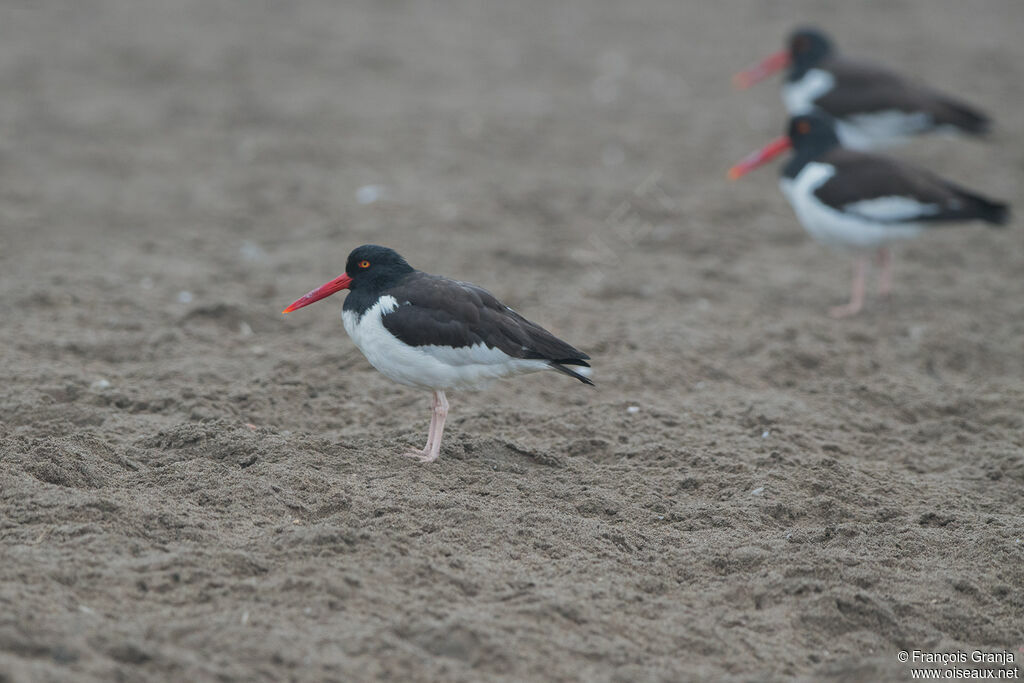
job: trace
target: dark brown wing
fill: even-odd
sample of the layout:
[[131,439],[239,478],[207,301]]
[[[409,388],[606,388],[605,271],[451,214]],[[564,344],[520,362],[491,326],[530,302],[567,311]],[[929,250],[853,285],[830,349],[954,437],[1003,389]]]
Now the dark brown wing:
[[414,346],[437,345],[459,348],[483,344],[490,348],[496,348],[513,358],[544,360],[557,364],[587,366],[589,357],[504,305],[486,290],[471,284],[418,272],[404,279],[401,283],[385,292],[396,299],[398,306],[394,311],[383,316],[383,326],[402,342]]
[[953,126],[969,133],[982,134],[988,131],[992,122],[987,115],[965,103],[906,79],[894,73],[871,64],[836,58],[821,65],[830,72],[836,80],[835,86],[828,92],[816,100],[815,105],[837,118],[894,110],[909,113],[920,112],[927,115],[927,119],[921,121],[921,130],[944,125]]
[[819,200],[831,207],[851,213],[858,213],[857,203],[896,197],[907,201],[892,207],[887,217],[885,204],[878,203],[863,217],[882,222],[935,222],[981,220],[995,224],[1005,224],[1009,211],[1005,204],[984,197],[948,181],[926,170],[882,156],[835,148],[816,161],[835,167],[835,174],[813,193]]

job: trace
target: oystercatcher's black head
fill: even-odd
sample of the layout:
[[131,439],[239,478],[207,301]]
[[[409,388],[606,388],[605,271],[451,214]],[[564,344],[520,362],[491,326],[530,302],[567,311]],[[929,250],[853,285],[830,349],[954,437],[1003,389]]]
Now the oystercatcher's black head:
[[730,169],[729,174],[730,179],[736,179],[769,161],[788,149],[794,149],[794,154],[783,170],[783,175],[794,178],[806,163],[820,157],[840,143],[835,128],[835,121],[828,114],[816,111],[808,114],[792,117],[789,122],[787,134],[773,141],[761,149],[749,155]]
[[348,289],[379,291],[394,285],[401,278],[414,270],[405,259],[392,249],[376,245],[363,245],[353,250],[348,257],[345,270],[352,282]]
[[834,51],[831,42],[820,30],[812,28],[798,28],[790,35],[786,49],[773,53],[758,63],[736,74],[732,79],[737,88],[745,89],[788,66],[790,70],[787,76],[788,81],[797,81]]
[[787,79],[791,81],[799,80],[809,70],[816,66],[833,52],[833,46],[828,37],[818,29],[807,27],[803,27],[792,31],[788,41],[788,46],[791,68]]
[[789,122],[787,135],[798,154],[808,151],[813,153],[817,156],[840,144],[836,129],[836,121],[829,115],[819,110],[806,114],[792,117]]
[[344,274],[333,280],[309,292],[286,308],[283,312],[288,313],[313,303],[344,289],[350,289],[362,299],[371,298],[376,299],[381,292],[396,284],[404,277],[415,270],[398,253],[389,248],[376,245],[363,245],[355,249],[349,254]]
[[789,123],[787,136],[795,152],[793,156],[783,169],[783,175],[791,178],[796,176],[806,163],[819,158],[833,148],[840,144],[836,130],[834,119],[826,113],[816,111],[808,114],[792,117]]

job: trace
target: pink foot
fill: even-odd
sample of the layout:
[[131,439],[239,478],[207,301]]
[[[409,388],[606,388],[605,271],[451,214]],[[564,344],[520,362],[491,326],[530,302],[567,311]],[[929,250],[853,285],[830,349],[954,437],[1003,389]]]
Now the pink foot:
[[414,450],[402,453],[402,456],[414,459],[422,463],[427,463],[432,462],[437,459],[438,455],[425,451]]
[[444,391],[436,390],[433,394],[433,402],[432,417],[426,447],[422,450],[413,450],[403,453],[404,457],[412,458],[423,463],[429,463],[434,461],[439,457],[441,441],[445,420],[449,406]]
[[848,304],[831,308],[829,313],[831,317],[836,319],[845,318],[856,314],[862,309],[864,301],[864,295],[866,275],[868,263],[866,257],[860,256],[855,263],[853,281],[851,287],[851,298]]

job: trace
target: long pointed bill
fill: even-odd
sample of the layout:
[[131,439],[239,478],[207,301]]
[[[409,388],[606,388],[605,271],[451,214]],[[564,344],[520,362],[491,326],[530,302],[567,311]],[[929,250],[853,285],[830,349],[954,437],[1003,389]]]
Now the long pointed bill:
[[771,142],[761,149],[749,155],[732,167],[728,173],[728,177],[732,180],[736,180],[754,169],[773,159],[786,150],[791,148],[792,144],[788,136],[783,136]]
[[286,314],[298,309],[304,307],[344,289],[348,289],[352,280],[347,274],[342,274],[341,276],[312,290],[294,302],[282,311]]
[[734,85],[737,89],[746,89],[776,72],[790,65],[790,55],[788,51],[782,50],[769,56],[757,64],[734,75],[732,80]]

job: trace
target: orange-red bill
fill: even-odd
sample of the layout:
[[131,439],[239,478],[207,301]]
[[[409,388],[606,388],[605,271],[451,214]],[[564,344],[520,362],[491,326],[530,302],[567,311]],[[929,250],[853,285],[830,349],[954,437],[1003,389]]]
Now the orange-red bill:
[[294,302],[281,312],[286,314],[298,309],[304,307],[344,289],[348,289],[353,279],[346,274],[342,274],[341,276],[312,290]]
[[733,76],[733,84],[738,89],[746,89],[776,72],[790,65],[790,53],[786,50],[782,50],[769,56],[757,64],[738,73]]
[[752,153],[736,164],[729,170],[728,177],[732,180],[736,180],[749,172],[773,159],[783,152],[791,148],[792,144],[788,136],[783,136],[771,142],[761,149]]

